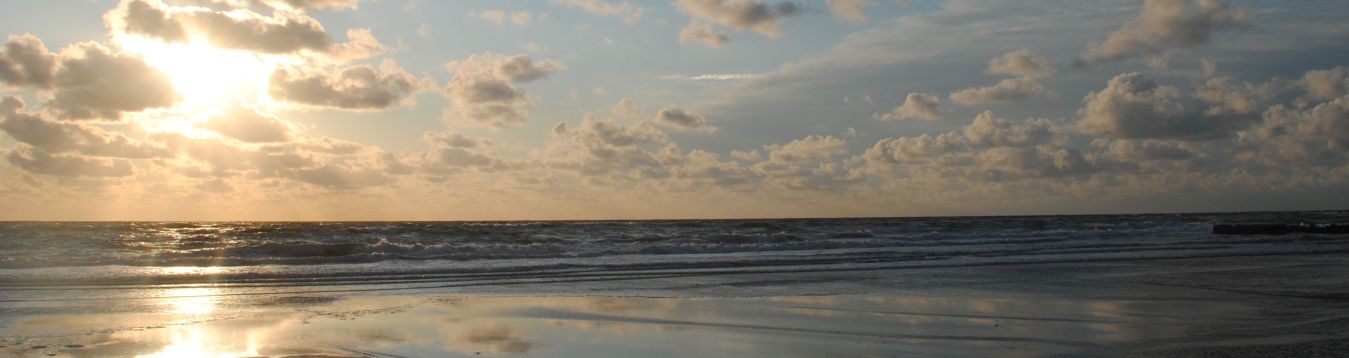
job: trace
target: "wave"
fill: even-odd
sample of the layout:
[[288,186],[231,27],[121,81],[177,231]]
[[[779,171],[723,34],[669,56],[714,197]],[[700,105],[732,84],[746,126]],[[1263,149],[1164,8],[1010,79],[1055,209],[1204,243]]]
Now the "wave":
[[214,267],[229,272],[248,272],[247,277],[266,277],[265,271],[306,278],[319,272],[349,270],[373,276],[423,270],[440,273],[469,268],[489,270],[629,270],[634,268],[695,269],[737,267],[839,265],[883,263],[980,262],[1009,259],[1083,259],[1102,255],[1144,258],[1167,257],[1171,255],[1223,255],[1280,252],[1335,252],[1349,246],[1349,235],[1317,235],[1229,237],[1210,234],[1213,223],[1270,221],[1324,223],[1341,220],[1346,212],[1313,212],[1309,213],[1263,213],[942,218],[534,222],[280,223],[221,222],[199,223],[0,223],[0,282],[64,281],[71,277],[107,276],[106,272],[142,272],[131,276],[162,274],[165,267]]

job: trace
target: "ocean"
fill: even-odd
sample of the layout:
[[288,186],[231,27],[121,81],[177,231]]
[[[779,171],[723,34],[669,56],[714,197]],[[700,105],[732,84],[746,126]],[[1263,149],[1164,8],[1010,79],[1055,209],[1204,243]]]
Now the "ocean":
[[788,271],[821,271],[1238,256],[1349,252],[1349,235],[1224,236],[1211,234],[1214,223],[1337,223],[1349,216],[1346,211],[1253,213],[1056,216],[736,220],[440,222],[0,222],[0,286],[102,285],[145,284],[288,285],[354,283],[366,284],[449,281],[486,277],[550,279],[599,275]]

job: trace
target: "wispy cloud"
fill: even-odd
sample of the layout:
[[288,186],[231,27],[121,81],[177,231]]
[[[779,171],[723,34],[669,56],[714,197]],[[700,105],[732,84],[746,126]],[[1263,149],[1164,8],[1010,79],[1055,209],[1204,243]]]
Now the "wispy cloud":
[[717,74],[677,74],[661,76],[660,79],[675,81],[728,81],[751,80],[765,77],[767,75],[763,73],[721,73]]

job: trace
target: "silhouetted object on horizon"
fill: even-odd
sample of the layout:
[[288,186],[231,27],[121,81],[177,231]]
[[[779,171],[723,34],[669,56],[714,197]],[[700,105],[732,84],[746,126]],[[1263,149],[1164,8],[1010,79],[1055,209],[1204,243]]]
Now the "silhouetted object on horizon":
[[1349,234],[1349,225],[1339,224],[1322,225],[1308,224],[1215,224],[1213,227],[1213,233],[1223,235],[1282,235],[1299,233],[1322,234]]

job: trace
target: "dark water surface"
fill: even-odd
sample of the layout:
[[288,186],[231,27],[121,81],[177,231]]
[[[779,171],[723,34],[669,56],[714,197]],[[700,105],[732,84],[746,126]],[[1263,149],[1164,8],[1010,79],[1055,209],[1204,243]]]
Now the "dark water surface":
[[1343,223],[1349,212],[1334,212],[1059,216],[850,219],[525,222],[334,222],[310,223],[251,222],[0,222],[0,286],[97,285],[210,282],[220,284],[408,281],[485,275],[552,278],[564,275],[764,270],[802,271],[992,265],[1012,263],[1114,261],[1123,260],[1349,252],[1349,235],[1220,236],[1210,233],[1214,223]]

